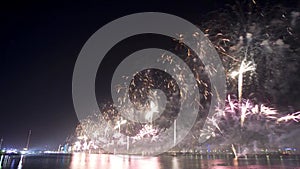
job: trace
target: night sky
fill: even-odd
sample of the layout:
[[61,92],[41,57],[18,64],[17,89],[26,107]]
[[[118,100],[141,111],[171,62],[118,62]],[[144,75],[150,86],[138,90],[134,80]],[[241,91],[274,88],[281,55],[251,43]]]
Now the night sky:
[[195,24],[200,23],[201,16],[206,13],[224,6],[224,4],[216,1],[196,2],[181,1],[180,3],[174,2],[159,3],[158,1],[146,2],[104,2],[96,1],[57,2],[53,1],[36,2],[32,1],[14,2],[5,3],[1,2],[0,7],[0,76],[0,139],[4,138],[3,147],[10,147],[21,148],[25,147],[27,134],[31,128],[32,134],[30,147],[38,149],[50,148],[54,149],[73,133],[78,122],[73,106],[72,95],[72,75],[74,66],[78,55],[83,45],[93,33],[107,23],[122,16],[139,12],[164,12],[176,15],[186,19]]

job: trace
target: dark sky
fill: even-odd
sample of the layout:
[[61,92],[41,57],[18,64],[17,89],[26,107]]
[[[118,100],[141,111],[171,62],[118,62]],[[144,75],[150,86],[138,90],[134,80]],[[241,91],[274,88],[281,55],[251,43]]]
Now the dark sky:
[[170,13],[186,19],[196,24],[201,22],[200,17],[209,11],[222,7],[224,3],[215,1],[217,0],[192,2],[185,1],[160,3],[159,1],[121,2],[100,2],[100,0],[93,1],[76,1],[72,2],[46,1],[10,1],[8,4],[1,1],[0,6],[0,83],[0,137],[4,139],[3,146],[21,148],[25,146],[28,130],[32,130],[31,148],[44,148],[48,146],[51,148],[57,148],[58,144],[63,143],[67,136],[73,132],[78,122],[73,106],[72,97],[72,74],[76,59],[83,45],[93,33],[107,23],[122,16],[138,12],[154,11]]

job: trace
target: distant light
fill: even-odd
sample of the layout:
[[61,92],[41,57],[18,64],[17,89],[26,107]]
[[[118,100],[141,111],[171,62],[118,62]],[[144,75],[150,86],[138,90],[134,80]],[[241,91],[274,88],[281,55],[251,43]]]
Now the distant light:
[[292,148],[285,148],[286,151],[292,151]]
[[9,154],[14,154],[18,153],[17,150],[13,149],[6,150],[6,153]]

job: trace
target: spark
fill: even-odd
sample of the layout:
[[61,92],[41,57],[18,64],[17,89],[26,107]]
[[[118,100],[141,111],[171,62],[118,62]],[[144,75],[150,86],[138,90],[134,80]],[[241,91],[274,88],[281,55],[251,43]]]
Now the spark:
[[297,112],[290,114],[287,115],[279,118],[277,120],[278,123],[283,122],[287,122],[291,120],[296,121],[294,122],[299,122],[300,120],[300,111],[298,112]]
[[218,129],[221,134],[222,132],[217,122],[217,119],[216,118],[213,118],[209,119],[214,126]]
[[[231,73],[231,77],[233,78],[237,76],[238,74],[238,95],[239,103],[241,103],[242,96],[243,90],[243,74],[246,72],[251,71],[255,71],[256,67],[255,69],[255,64],[253,62],[249,62],[248,60],[248,63],[245,59],[241,62],[240,67],[238,71],[234,71]],[[244,111],[242,109],[241,120],[241,126],[243,126],[244,125],[245,117]]]
[[246,103],[241,105],[241,126],[243,127],[244,122],[247,114],[247,109],[250,107],[249,102],[247,99]]
[[238,158],[236,150],[233,144],[232,143],[231,147],[234,154],[236,160]]
[[[141,140],[143,138],[149,136],[147,137],[152,136],[156,136],[158,134],[158,130],[152,127],[154,126],[151,125],[145,125],[136,136],[133,137],[134,140]],[[151,138],[154,140],[156,139]]]
[[[272,107],[269,107],[263,104],[254,104],[251,100],[247,99],[242,99],[239,104],[239,100],[230,95],[228,95],[225,102],[225,106],[224,110],[218,108],[215,109],[217,113],[210,119],[208,119],[208,122],[223,135],[225,133],[223,124],[226,124],[226,121],[231,120],[237,121],[239,120],[243,120],[243,125],[248,120],[257,119],[265,122],[270,125],[275,125],[279,123],[287,123],[291,121],[300,122],[300,111],[283,116],[278,113],[278,110]],[[204,136],[207,133],[211,133],[215,135],[213,128],[211,126],[211,129],[203,130],[200,136]],[[252,127],[250,122],[249,125],[245,125],[241,126],[247,128]]]
[[158,104],[156,104],[152,101],[150,101],[150,109],[149,107],[150,111],[149,109],[147,113],[146,111],[145,119],[151,122],[153,121],[153,114],[155,113],[159,113],[158,108]]
[[113,128],[115,129],[119,129],[119,133],[120,131],[120,129],[121,125],[126,123],[128,121],[126,120],[120,120],[122,121],[117,121],[117,125]]

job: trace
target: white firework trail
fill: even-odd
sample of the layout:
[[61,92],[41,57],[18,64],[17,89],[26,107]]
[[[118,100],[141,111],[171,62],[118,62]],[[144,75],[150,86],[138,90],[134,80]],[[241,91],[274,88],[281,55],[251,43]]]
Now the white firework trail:
[[300,111],[298,112],[297,112],[290,114],[287,115],[279,118],[277,120],[278,123],[282,123],[287,122],[292,120],[292,121],[296,122],[300,122]]
[[[244,59],[241,63],[238,71],[233,71],[231,74],[232,79],[238,75],[238,95],[239,103],[241,104],[242,99],[243,87],[243,74],[249,71],[255,71],[256,67],[254,62],[247,61]],[[247,112],[242,109],[241,112],[241,126],[245,125],[244,124],[246,114],[245,116],[245,113]]]

